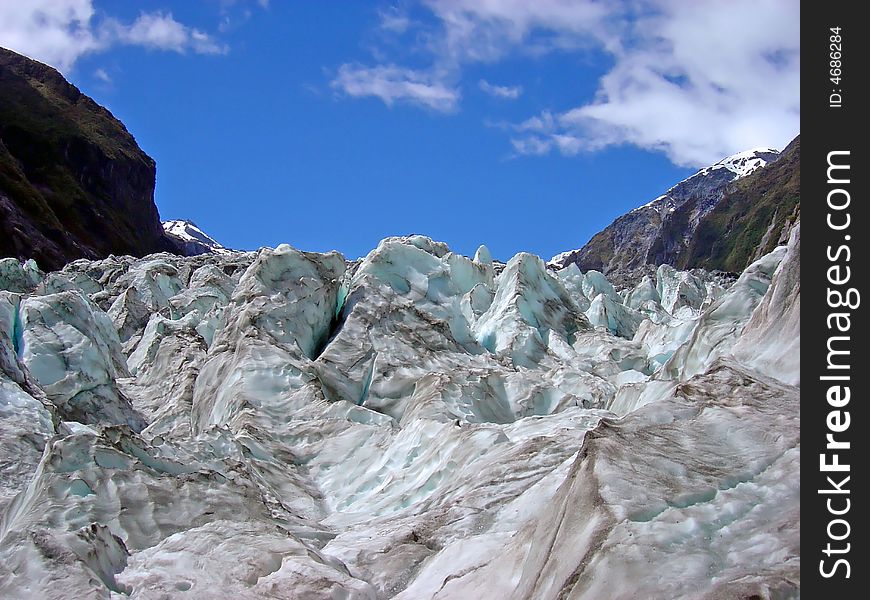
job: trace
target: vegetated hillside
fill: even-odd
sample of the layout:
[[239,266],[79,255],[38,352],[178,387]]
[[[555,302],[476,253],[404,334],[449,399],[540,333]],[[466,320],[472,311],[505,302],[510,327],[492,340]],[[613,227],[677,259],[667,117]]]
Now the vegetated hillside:
[[800,218],[800,140],[798,136],[784,151],[779,160],[745,178],[731,184],[720,202],[700,221],[688,246],[679,258],[676,265],[681,268],[700,268],[739,272],[755,259],[787,241],[791,228]]
[[153,197],[156,171],[154,161],[142,151],[126,128],[107,110],[82,93],[53,68],[0,47],[0,256],[35,258],[42,269],[56,269],[77,258],[101,258],[110,254],[139,256],[160,251],[178,252],[164,234]]

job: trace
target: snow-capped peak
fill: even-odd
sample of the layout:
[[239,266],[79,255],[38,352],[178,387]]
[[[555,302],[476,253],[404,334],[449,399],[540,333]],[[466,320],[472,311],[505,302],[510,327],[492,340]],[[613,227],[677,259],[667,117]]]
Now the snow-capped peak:
[[694,181],[699,177],[708,177],[712,172],[724,169],[733,174],[729,179],[734,180],[747,176],[760,168],[777,159],[781,153],[777,150],[767,147],[759,147],[734,154],[724,158],[716,163],[700,170],[694,175],[673,187],[664,194],[645,204],[631,210],[632,213],[651,207],[661,213],[663,209],[673,210],[673,205],[667,201],[677,196],[676,191],[679,187]]
[[731,155],[708,167],[701,170],[700,173],[705,173],[714,169],[725,168],[736,174],[738,178],[744,177],[750,174],[759,168],[764,166],[779,156],[780,152],[772,148],[759,147]]
[[759,147],[734,154],[724,158],[716,163],[700,170],[694,175],[673,187],[664,194],[645,204],[631,210],[632,213],[651,207],[661,213],[665,207],[672,211],[673,207],[669,205],[668,200],[672,198],[676,189],[680,186],[694,180],[698,177],[708,177],[712,172],[724,169],[732,173],[731,180],[739,179],[748,175],[778,158],[780,153],[777,149],[765,147]]
[[210,236],[201,230],[194,222],[187,220],[170,220],[162,223],[165,233],[174,238],[183,246],[185,253],[190,255],[211,252],[223,254],[232,252],[230,249],[226,248]]
[[[776,160],[780,155],[780,151],[769,147],[758,147],[730,155],[711,165],[703,168],[693,175],[669,189],[666,193],[646,203],[631,210],[627,214],[641,213],[651,209],[662,215],[674,211],[691,195],[696,196],[700,193],[707,193],[723,189],[725,184],[749,175],[758,169]],[[564,268],[579,256],[583,248],[579,248],[559,253],[547,262],[548,267],[554,270]]]
[[562,268],[565,264],[567,259],[573,258],[573,256],[581,249],[573,249],[566,251],[562,252],[552,257],[546,264],[550,268],[554,270],[558,270]]

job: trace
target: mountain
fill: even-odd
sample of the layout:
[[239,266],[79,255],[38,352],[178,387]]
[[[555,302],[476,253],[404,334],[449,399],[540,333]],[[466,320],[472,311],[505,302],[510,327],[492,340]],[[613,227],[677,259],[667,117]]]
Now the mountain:
[[188,220],[172,220],[163,222],[162,226],[166,234],[179,250],[180,254],[188,256],[210,253],[227,253],[232,251],[223,246],[203,231],[194,223]]
[[632,289],[620,292],[599,272],[582,273],[575,264],[554,272],[537,256],[521,252],[498,269],[484,247],[471,260],[422,235],[385,239],[361,261],[282,246],[257,251],[77,260],[48,275],[14,259],[0,260],[0,597],[260,598],[437,599],[493,598],[666,599],[787,598],[800,596],[800,355],[800,226],[795,226],[787,242],[752,262],[733,283],[698,269],[688,272],[663,264]]
[[[594,270],[603,272],[622,287],[635,283],[662,264],[678,265],[682,268],[694,268],[703,262],[708,269],[719,269],[739,272],[748,265],[748,259],[738,265],[739,260],[701,260],[706,238],[694,245],[695,251],[688,251],[702,222],[702,233],[715,228],[706,216],[718,207],[721,211],[732,203],[728,194],[738,181],[746,181],[742,188],[747,203],[764,193],[753,174],[766,170],[766,165],[776,164],[781,154],[772,148],[758,148],[733,155],[699,171],[650,202],[619,217],[610,225],[596,235],[582,248],[561,253],[551,259],[550,265],[557,269],[574,263],[583,271]],[[723,225],[719,229],[728,228],[729,239],[740,237],[742,228],[768,228],[769,219],[757,225],[751,216],[729,226]],[[773,218],[764,210],[753,212],[754,217],[768,217],[780,222],[786,218],[787,209],[782,207]],[[728,221],[729,216],[721,216],[717,222]]]
[[154,161],[142,151],[122,123],[67,81],[53,68],[0,47],[0,255],[22,259],[34,258],[42,269],[56,269],[77,258],[101,258],[110,254],[142,256],[149,253],[175,250],[163,232],[153,197],[156,171]]
[[740,272],[751,262],[787,241],[791,230],[800,217],[800,140],[798,136],[783,152],[780,158],[766,167],[728,186],[722,200],[706,213],[695,228],[688,243],[677,255],[672,263],[681,268],[699,267],[734,272]]

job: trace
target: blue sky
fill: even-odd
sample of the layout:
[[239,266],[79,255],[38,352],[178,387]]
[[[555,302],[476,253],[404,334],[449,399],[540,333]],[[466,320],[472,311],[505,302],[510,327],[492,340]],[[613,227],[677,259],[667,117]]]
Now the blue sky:
[[484,242],[498,259],[526,250],[546,257],[581,245],[615,217],[651,199],[701,166],[755,145],[781,147],[799,132],[799,2],[774,0],[687,3],[676,0],[609,2],[550,0],[430,0],[418,2],[286,2],[258,0],[120,1],[88,0],[34,0],[22,9],[20,3],[0,3],[0,44],[57,66],[70,80],[120,118],[158,165],[157,203],[163,219],[189,218],[225,245],[245,250],[287,242],[304,250],[338,249],[351,258],[366,254],[384,236],[424,232],[467,255]]

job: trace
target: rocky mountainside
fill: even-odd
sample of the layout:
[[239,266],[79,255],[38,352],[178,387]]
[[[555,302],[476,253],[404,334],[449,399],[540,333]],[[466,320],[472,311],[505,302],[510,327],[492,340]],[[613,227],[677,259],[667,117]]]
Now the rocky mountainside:
[[689,241],[676,256],[668,261],[681,268],[703,268],[739,272],[751,262],[787,241],[791,230],[800,217],[800,139],[798,136],[783,152],[778,160],[753,174],[728,186],[722,200],[706,213],[695,228]]
[[76,261],[49,275],[11,258],[0,262],[0,389],[0,598],[96,597],[321,598],[692,599],[797,597],[800,578],[799,385],[800,225],[787,242],[750,264],[733,283],[700,270],[686,272],[664,265],[631,289],[619,292],[600,272],[581,272],[575,264],[554,272],[536,255],[519,254],[497,270],[483,247],[472,261],[423,236],[385,239],[362,260],[278,248],[183,257],[166,254]]
[[[633,285],[645,275],[651,275],[659,264],[668,264],[685,269],[703,266],[709,270],[723,270],[738,273],[763,252],[756,253],[756,245],[747,253],[744,246],[755,241],[768,251],[779,242],[784,223],[795,221],[794,206],[799,200],[799,176],[796,171],[799,155],[799,138],[787,148],[787,166],[773,170],[781,154],[772,148],[755,149],[730,156],[679,183],[654,200],[621,216],[594,237],[582,248],[561,253],[549,261],[555,269],[575,263],[582,271],[593,270],[602,272],[620,286]],[[787,187],[798,195],[785,198],[767,192],[770,187]],[[704,245],[712,242],[710,235],[715,231],[719,236],[715,251]],[[733,208],[735,194],[741,194],[740,209]],[[797,186],[784,182],[798,177]],[[747,208],[763,202],[765,208]],[[768,238],[761,244],[764,232],[769,230]]]
[[43,269],[56,269],[77,258],[102,258],[110,254],[139,256],[160,251],[178,251],[163,232],[153,197],[155,181],[155,162],[141,150],[125,127],[107,111],[70,84],[55,69],[0,47],[0,255],[23,259],[34,258]]

